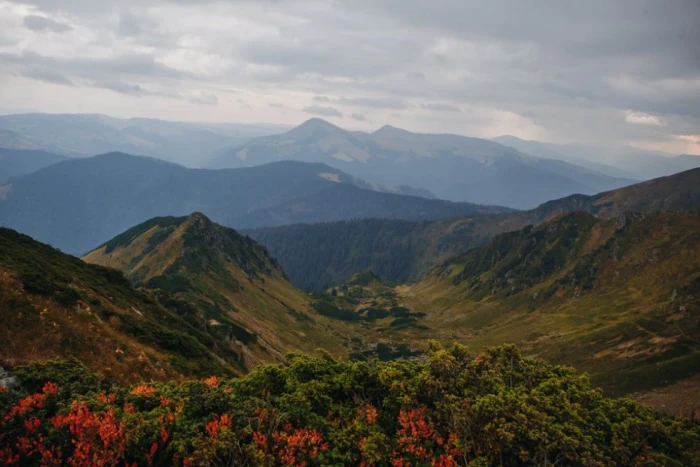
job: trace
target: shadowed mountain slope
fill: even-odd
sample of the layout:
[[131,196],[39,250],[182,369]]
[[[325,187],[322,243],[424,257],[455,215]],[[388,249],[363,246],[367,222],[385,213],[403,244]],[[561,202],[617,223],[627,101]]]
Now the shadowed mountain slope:
[[217,222],[238,228],[291,223],[310,220],[335,220],[373,216],[412,219],[434,219],[438,217],[510,211],[506,208],[473,205],[468,203],[454,203],[373,191],[371,186],[327,165],[284,161],[248,168],[220,170],[189,169],[155,159],[116,153],[112,153],[90,158],[65,161],[16,179],[0,188],[0,225],[16,229],[71,253],[81,254],[136,224],[157,216],[171,215],[180,216],[199,210]]
[[497,234],[520,229],[529,224],[536,224],[556,214],[577,211],[585,211],[604,219],[614,218],[627,211],[649,213],[662,210],[681,210],[692,211],[700,209],[700,168],[673,175],[592,196],[575,195],[545,203],[533,210],[489,216],[473,216],[424,222],[415,222],[375,219],[257,229],[248,231],[251,236],[267,246],[284,267],[293,283],[302,288],[313,290],[340,283],[348,279],[353,273],[370,268],[386,279],[396,282],[416,281],[427,270],[454,255],[483,244]]

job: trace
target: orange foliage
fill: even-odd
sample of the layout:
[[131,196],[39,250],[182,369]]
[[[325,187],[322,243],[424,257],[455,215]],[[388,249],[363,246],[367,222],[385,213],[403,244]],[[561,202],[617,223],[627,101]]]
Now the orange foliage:
[[203,380],[204,383],[211,388],[217,387],[219,385],[219,381],[216,375],[214,375],[210,377]]
[[156,390],[156,388],[146,384],[140,384],[132,389],[131,394],[145,397],[149,397],[155,394]]

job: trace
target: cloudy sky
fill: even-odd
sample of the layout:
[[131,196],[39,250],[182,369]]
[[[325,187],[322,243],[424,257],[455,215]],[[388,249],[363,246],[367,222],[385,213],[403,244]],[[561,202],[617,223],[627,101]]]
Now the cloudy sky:
[[700,2],[696,0],[590,0],[575,2],[556,0],[469,1],[465,0],[227,0],[0,0],[0,111],[88,112],[192,121],[261,122],[295,124],[316,115],[346,128],[371,130],[387,123],[416,131],[447,132],[484,137],[506,134],[543,141],[620,144],[670,152],[700,154]]

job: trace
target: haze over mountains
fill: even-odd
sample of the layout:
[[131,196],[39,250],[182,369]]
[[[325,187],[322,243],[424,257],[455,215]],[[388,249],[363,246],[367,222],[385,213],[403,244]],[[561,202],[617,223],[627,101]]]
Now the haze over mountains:
[[222,148],[241,143],[252,137],[283,131],[287,127],[261,124],[190,123],[141,118],[121,119],[98,114],[33,114],[0,115],[0,147],[15,149],[38,149],[70,156],[83,157],[116,151],[151,156],[190,167],[198,167]]
[[452,135],[417,134],[389,126],[385,126],[372,133],[346,131],[321,119],[314,118],[283,134],[256,138],[212,160],[210,167],[239,167],[280,160],[299,160],[307,162],[323,162],[373,183],[388,185],[406,185],[426,189],[443,199],[509,206],[516,208],[531,208],[547,200],[575,193],[592,194],[630,184],[633,180],[617,178],[557,160],[537,158],[488,140]]
[[39,150],[72,157],[82,157],[116,151],[150,156],[189,167],[232,168],[248,167],[283,160],[324,163],[357,177],[382,190],[477,204],[499,205],[522,209],[532,208],[548,200],[572,194],[593,194],[700,166],[700,156],[669,157],[630,148],[610,148],[542,143],[506,136],[488,140],[448,134],[427,134],[413,133],[387,125],[372,133],[345,130],[319,118],[313,118],[290,130],[280,126],[173,122],[148,119],[118,119],[102,115],[82,114],[20,114],[0,116],[0,148]]
[[525,140],[512,136],[500,136],[493,140],[537,157],[561,160],[617,177],[645,180],[664,176],[695,168],[700,167],[700,156],[686,155],[670,156],[628,147],[609,147],[589,145],[570,145],[546,143]]

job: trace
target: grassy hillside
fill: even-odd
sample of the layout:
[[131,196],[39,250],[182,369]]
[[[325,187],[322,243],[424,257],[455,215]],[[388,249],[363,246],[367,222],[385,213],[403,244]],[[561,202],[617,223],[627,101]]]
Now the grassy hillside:
[[60,357],[77,357],[91,369],[126,383],[144,380],[164,380],[191,375],[209,374],[213,372],[232,375],[244,371],[243,357],[238,350],[195,327],[177,313],[185,303],[136,290],[119,271],[86,263],[9,229],[0,229],[0,314],[3,324],[0,328],[0,366],[8,367]]
[[294,284],[308,290],[316,290],[346,281],[356,272],[370,268],[383,277],[394,282],[405,282],[417,280],[431,268],[453,256],[485,243],[498,234],[518,230],[530,224],[536,224],[554,215],[567,212],[584,211],[603,219],[612,219],[628,211],[648,213],[664,210],[700,211],[700,168],[661,178],[593,196],[576,195],[548,202],[533,210],[486,216],[482,215],[444,219],[428,222],[414,222],[380,219],[358,220],[310,225],[297,225],[249,230],[251,236],[265,245],[280,262]]
[[431,330],[430,335],[446,340],[454,339],[476,347],[505,342],[516,342],[529,354],[544,357],[550,361],[570,364],[593,374],[594,380],[613,393],[620,394],[663,386],[695,375],[700,367],[700,264],[700,217],[699,213],[665,212],[645,216],[632,214],[606,221],[578,212],[559,216],[537,226],[497,236],[489,243],[452,259],[434,270],[425,278],[412,286],[401,289],[400,299],[410,308],[419,309],[428,315],[421,321]]
[[120,269],[132,282],[151,290],[164,292],[188,305],[193,311],[180,313],[191,325],[214,337],[224,339],[240,352],[249,368],[263,361],[277,361],[290,350],[312,351],[319,346],[337,354],[344,354],[343,339],[327,329],[327,319],[313,311],[309,297],[289,283],[280,267],[261,245],[231,229],[215,224],[199,212],[189,216],[155,218],[130,229],[89,253],[83,258],[87,262]]

